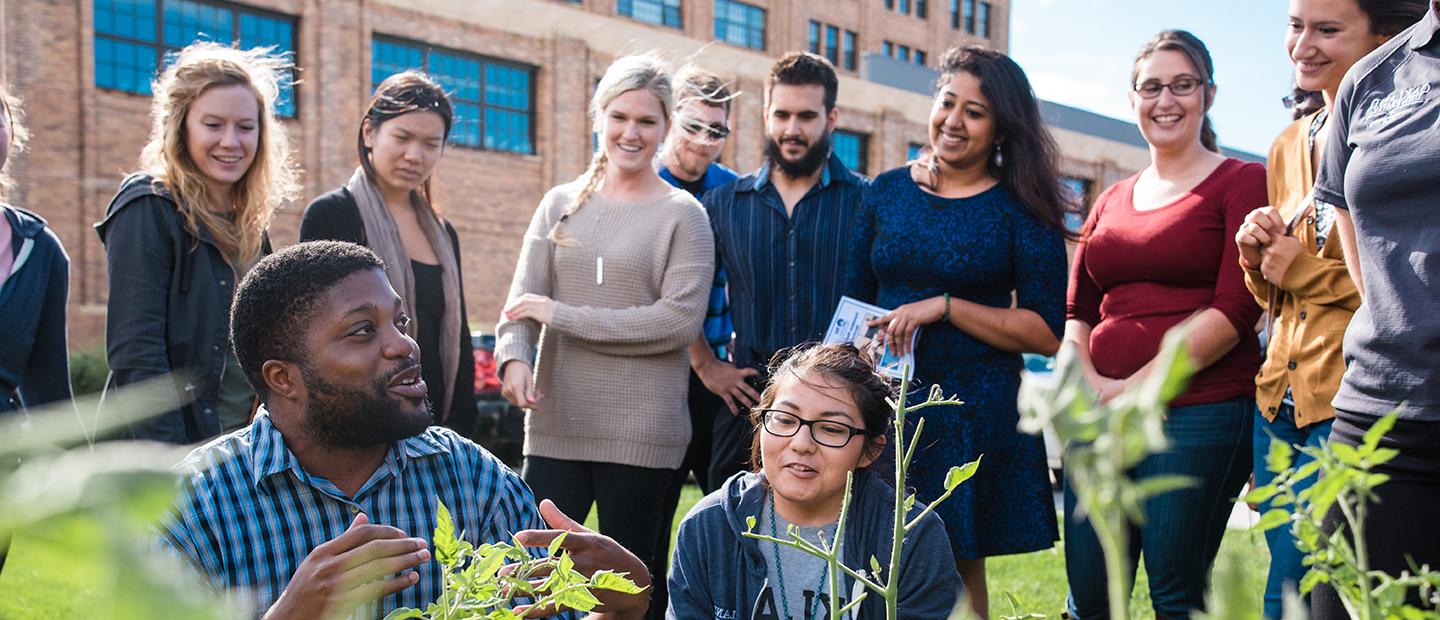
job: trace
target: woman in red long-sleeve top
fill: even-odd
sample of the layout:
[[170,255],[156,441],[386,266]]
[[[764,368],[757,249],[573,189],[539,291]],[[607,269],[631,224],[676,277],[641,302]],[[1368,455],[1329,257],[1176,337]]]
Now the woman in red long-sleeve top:
[[[1077,248],[1068,292],[1066,339],[1074,343],[1102,400],[1110,398],[1149,374],[1165,333],[1188,319],[1187,349],[1198,370],[1186,391],[1171,402],[1165,426],[1172,447],[1143,461],[1134,471],[1136,479],[1178,474],[1195,480],[1193,487],[1156,496],[1144,505],[1146,524],[1130,530],[1131,549],[1144,555],[1156,617],[1185,617],[1203,605],[1204,586],[1233,502],[1249,473],[1255,375],[1261,358],[1254,328],[1261,312],[1245,285],[1233,236],[1246,215],[1267,201],[1264,166],[1221,156],[1206,114],[1215,94],[1212,63],[1203,43],[1185,31],[1166,31],[1146,45],[1136,61],[1131,102],[1151,151],[1152,163],[1141,172],[1108,188],[1096,201]],[[1075,498],[1067,487],[1065,530],[1067,571],[1071,594],[1071,617],[1083,620],[1108,616],[1103,556],[1089,522],[1074,519]],[[1132,577],[1138,557],[1128,558]]]

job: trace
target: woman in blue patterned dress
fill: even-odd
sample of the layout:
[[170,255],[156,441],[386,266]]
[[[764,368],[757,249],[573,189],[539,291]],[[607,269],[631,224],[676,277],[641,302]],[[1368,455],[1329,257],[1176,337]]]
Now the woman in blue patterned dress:
[[902,354],[915,330],[922,328],[915,351],[916,388],[936,384],[965,403],[959,407],[930,408],[919,414],[928,420],[909,480],[923,502],[932,502],[942,491],[948,468],[986,455],[977,475],[937,508],[946,525],[957,564],[978,615],[987,617],[984,558],[1050,548],[1059,536],[1042,438],[1018,433],[1017,395],[1023,352],[1051,355],[1058,349],[1065,316],[1066,258],[1064,216],[1070,205],[1058,179],[1056,147],[1039,114],[1038,105],[1023,70],[1003,53],[968,45],[945,52],[928,127],[930,153],[918,161],[880,175],[868,189],[849,249],[846,294],[894,310],[871,324],[883,326],[893,347]]

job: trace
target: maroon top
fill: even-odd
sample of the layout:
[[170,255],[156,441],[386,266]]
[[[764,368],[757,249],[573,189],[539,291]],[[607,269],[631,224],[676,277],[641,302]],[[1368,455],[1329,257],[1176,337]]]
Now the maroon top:
[[1166,331],[1202,309],[1213,308],[1223,313],[1241,337],[1237,345],[1217,362],[1194,376],[1188,389],[1170,404],[1176,406],[1213,403],[1240,397],[1253,398],[1261,357],[1255,327],[1261,311],[1245,284],[1234,236],[1247,213],[1268,203],[1264,166],[1228,158],[1208,177],[1180,199],[1154,210],[1138,211],[1133,207],[1133,190],[1139,174],[1112,185],[1098,197],[1085,226],[1088,233],[1078,243],[1071,272],[1066,315],[1094,326],[1089,340],[1095,371],[1109,378],[1127,378],[1155,357]]

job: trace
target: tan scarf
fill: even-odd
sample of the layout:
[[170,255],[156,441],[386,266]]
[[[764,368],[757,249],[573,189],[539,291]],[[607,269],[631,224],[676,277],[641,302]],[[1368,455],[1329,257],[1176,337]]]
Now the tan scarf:
[[[443,222],[418,193],[411,191],[410,198],[419,223],[440,262],[445,303],[440,339],[441,364],[444,380],[440,409],[436,413],[440,422],[448,417],[456,390],[461,330],[459,274],[455,251]],[[418,319],[415,315],[416,297],[413,273],[395,221],[378,189],[366,176],[363,168],[358,167],[346,186],[355,199],[364,228],[367,244],[384,262],[388,279],[401,298],[412,319],[407,330],[412,337],[418,337]],[[434,388],[430,387],[431,403],[434,407]],[[421,363],[433,363],[432,359]]]

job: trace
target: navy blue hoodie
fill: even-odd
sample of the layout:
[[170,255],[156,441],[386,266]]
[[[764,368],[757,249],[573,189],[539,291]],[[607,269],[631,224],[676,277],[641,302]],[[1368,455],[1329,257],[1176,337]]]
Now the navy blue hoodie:
[[0,217],[5,217],[10,225],[14,263],[10,274],[0,286],[0,334],[0,413],[18,410],[71,398],[66,327],[66,306],[68,295],[69,259],[58,238],[39,215],[0,203]]
[[[666,619],[752,620],[767,579],[767,567],[760,540],[742,536],[748,517],[759,517],[768,486],[762,473],[740,473],[730,478],[722,488],[702,499],[681,522],[668,581],[669,599]],[[899,616],[907,620],[947,619],[961,591],[961,582],[943,524],[937,514],[928,514],[908,535],[901,554]],[[843,546],[844,564],[868,576],[871,556],[877,558],[883,568],[888,568],[893,533],[894,491],[888,483],[867,469],[856,472]],[[885,617],[884,600],[878,593],[870,592],[854,617],[870,619]],[[844,576],[846,600],[853,600],[863,586]],[[924,507],[917,504],[910,519]]]

